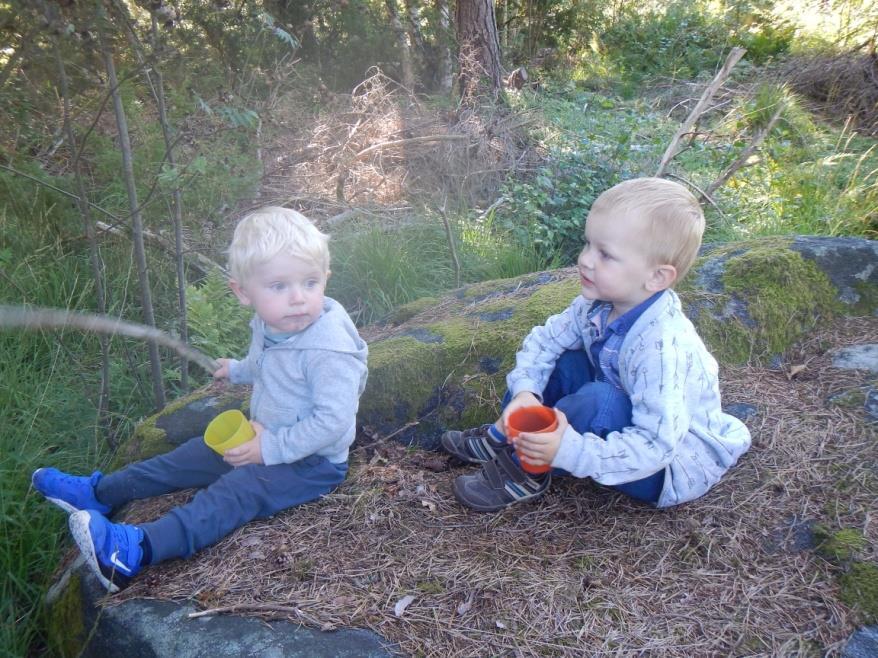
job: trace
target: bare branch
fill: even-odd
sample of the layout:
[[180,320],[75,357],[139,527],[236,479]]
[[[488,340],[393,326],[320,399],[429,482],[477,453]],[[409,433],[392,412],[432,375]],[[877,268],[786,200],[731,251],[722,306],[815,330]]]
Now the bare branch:
[[752,140],[733,163],[727,167],[725,171],[712,183],[707,187],[707,194],[713,194],[714,191],[726,183],[733,174],[746,164],[747,160],[762,143],[771,131],[779,118],[784,108],[784,103],[779,103],[774,113],[769,121],[759,132],[755,134]]
[[356,161],[369,153],[389,147],[435,141],[461,141],[470,139],[468,135],[429,135],[397,140],[374,144],[359,152],[353,157]]
[[146,340],[174,350],[179,354],[195,363],[212,375],[220,366],[215,360],[187,344],[154,327],[127,321],[106,315],[81,313],[74,311],[46,308],[0,305],[0,328],[22,328],[31,330],[73,328],[87,332],[114,335],[118,334],[133,338]]
[[722,67],[705,90],[694,108],[673,137],[662,158],[655,175],[660,178],[665,172],[667,166],[677,153],[678,144],[681,138],[689,132],[706,109],[712,98],[728,77],[732,69],[746,52],[744,48],[736,47],[731,51]]

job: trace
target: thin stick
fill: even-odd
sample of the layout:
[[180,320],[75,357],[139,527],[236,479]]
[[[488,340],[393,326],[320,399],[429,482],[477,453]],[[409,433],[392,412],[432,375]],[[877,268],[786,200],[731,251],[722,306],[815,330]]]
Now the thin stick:
[[449,246],[455,277],[455,287],[460,288],[461,265],[454,242],[454,237],[446,211],[447,197],[439,209],[444,225],[447,239]]
[[354,160],[357,160],[371,152],[395,146],[437,141],[455,141],[470,140],[469,136],[463,135],[430,135],[390,141],[372,145],[354,155]]
[[708,195],[712,194],[714,191],[726,183],[731,176],[739,169],[744,166],[751,155],[762,143],[771,131],[779,118],[784,108],[784,104],[780,103],[768,123],[756,134],[748,145],[744,149],[735,161],[730,165],[726,169],[716,180],[709,185],[706,191]]
[[725,215],[712,197],[698,186],[689,180],[681,176],[671,173],[666,173],[665,176],[678,180],[688,185],[698,192],[702,197],[714,207],[721,216]]
[[668,164],[677,154],[679,140],[689,132],[706,109],[712,98],[730,74],[732,69],[746,52],[744,48],[736,47],[731,51],[722,67],[705,90],[694,108],[673,137],[662,158],[655,176],[660,177],[664,174]]
[[211,374],[219,368],[219,364],[214,360],[200,351],[156,328],[105,315],[80,313],[73,311],[47,308],[0,305],[0,328],[53,329],[72,327],[83,331],[113,335],[120,334],[133,338],[151,341],[174,350],[180,355],[190,360]]
[[294,607],[275,604],[257,604],[242,604],[232,605],[214,608],[197,612],[190,613],[186,616],[191,619],[223,613],[244,611],[265,612],[274,612],[294,615],[304,619],[315,626],[321,625],[312,616],[308,615],[298,608]]

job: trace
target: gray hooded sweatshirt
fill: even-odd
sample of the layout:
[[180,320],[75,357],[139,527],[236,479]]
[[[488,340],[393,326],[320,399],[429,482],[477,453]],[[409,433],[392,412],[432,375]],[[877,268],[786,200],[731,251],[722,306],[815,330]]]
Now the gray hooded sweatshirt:
[[268,348],[264,347],[265,323],[256,315],[251,322],[252,340],[247,357],[242,360],[232,360],[230,366],[230,382],[237,384],[253,384],[250,408],[251,417],[265,427],[261,437],[262,458],[266,465],[294,462],[313,454],[319,455],[334,463],[346,462],[355,434],[358,403],[367,379],[367,345],[361,338],[344,308],[333,299],[326,297],[322,314],[315,322],[286,340]]

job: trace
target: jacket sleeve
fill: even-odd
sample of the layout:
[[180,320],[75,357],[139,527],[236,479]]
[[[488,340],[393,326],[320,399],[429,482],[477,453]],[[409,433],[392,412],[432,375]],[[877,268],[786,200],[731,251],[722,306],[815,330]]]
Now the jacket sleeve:
[[531,392],[540,398],[558,359],[565,350],[583,349],[583,338],[579,323],[585,318],[587,309],[582,298],[578,298],[561,313],[551,316],[544,325],[535,327],[525,338],[521,348],[516,355],[516,366],[507,376],[507,385],[510,393],[514,396],[523,391]]
[[251,384],[255,381],[251,364],[253,359],[249,356],[242,360],[231,359],[229,365],[229,379],[232,384]]
[[605,439],[589,432],[579,433],[571,425],[565,432],[552,465],[566,470],[577,477],[590,477],[604,485],[614,485],[634,481],[651,475],[669,464],[690,427],[690,412],[686,403],[687,395],[695,393],[686,390],[686,381],[681,376],[692,363],[691,351],[677,344],[677,340],[666,335],[657,338],[652,346],[631,358],[627,376],[632,407],[632,420],[630,426],[609,433]]
[[264,463],[268,465],[294,462],[313,454],[343,438],[355,424],[362,381],[366,372],[366,365],[354,355],[326,350],[312,350],[305,365],[305,374],[313,403],[310,414],[289,425],[276,428],[272,431],[266,428],[261,435],[261,449]]

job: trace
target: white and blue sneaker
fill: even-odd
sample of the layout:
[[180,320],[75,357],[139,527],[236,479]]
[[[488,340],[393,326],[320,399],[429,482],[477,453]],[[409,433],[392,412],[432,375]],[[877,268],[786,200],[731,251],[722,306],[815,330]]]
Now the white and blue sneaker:
[[141,544],[144,537],[142,529],[133,525],[112,523],[96,510],[82,510],[74,513],[69,517],[69,527],[73,537],[91,570],[109,592],[114,593],[127,585],[132,577],[141,570],[143,555]]
[[90,476],[73,476],[54,468],[39,468],[32,474],[32,483],[35,489],[41,493],[50,501],[69,513],[85,509],[97,510],[102,514],[107,514],[111,511],[110,507],[98,501],[95,494],[96,485],[102,477],[101,471],[96,471]]

